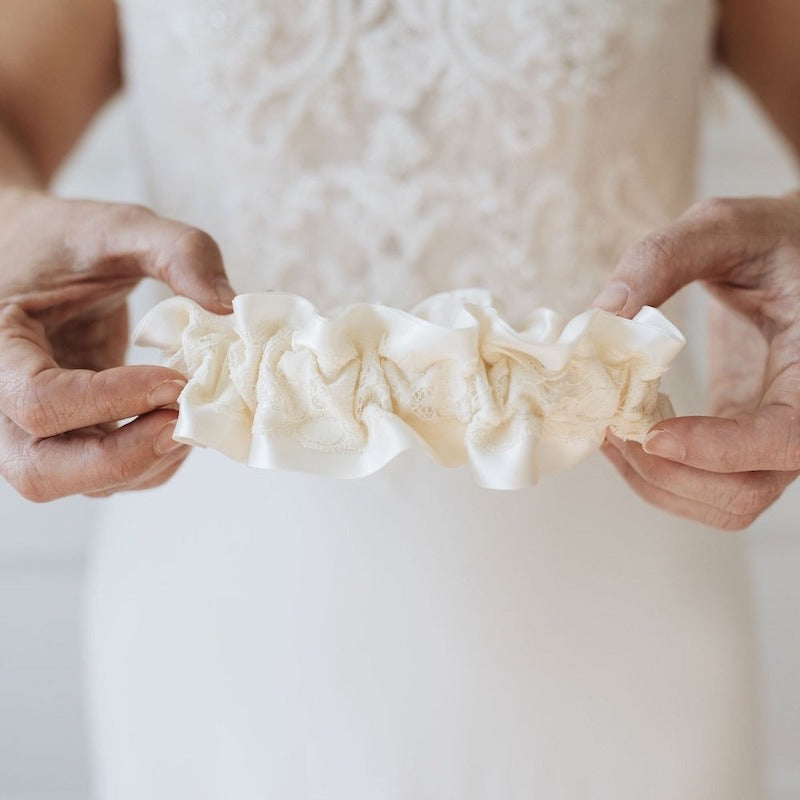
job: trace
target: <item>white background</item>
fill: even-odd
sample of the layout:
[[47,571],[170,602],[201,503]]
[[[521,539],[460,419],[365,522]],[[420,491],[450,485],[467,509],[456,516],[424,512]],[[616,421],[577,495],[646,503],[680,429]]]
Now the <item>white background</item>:
[[[92,537],[92,503],[79,498],[39,507],[23,502],[0,480],[0,800],[85,800],[90,796],[87,740],[82,705],[81,599],[83,563]],[[758,619],[770,800],[800,800],[800,486],[790,491],[745,537],[750,549]],[[715,90],[704,141],[701,182],[703,194],[738,195],[781,192],[799,186],[792,161],[741,93],[727,85]],[[67,195],[126,200],[142,199],[132,167],[124,103],[117,102],[105,113],[59,179],[58,190]]]

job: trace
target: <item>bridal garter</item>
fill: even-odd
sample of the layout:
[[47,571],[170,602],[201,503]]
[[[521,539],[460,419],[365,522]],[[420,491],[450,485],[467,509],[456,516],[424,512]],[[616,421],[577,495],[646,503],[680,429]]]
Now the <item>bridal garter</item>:
[[404,450],[422,448],[447,467],[469,462],[481,486],[511,490],[535,483],[540,475],[570,467],[600,447],[608,427],[623,439],[642,441],[650,427],[673,413],[668,399],[659,392],[659,380],[684,344],[684,337],[659,311],[645,306],[632,321],[598,310],[587,311],[568,321],[549,309],[537,309],[520,330],[504,322],[490,294],[480,289],[437,294],[408,312],[376,304],[354,304],[330,316],[322,316],[309,301],[295,295],[270,292],[237,296],[232,316],[218,316],[179,296],[159,304],[142,319],[134,337],[138,344],[160,348],[169,365],[189,379],[180,398],[175,440],[211,448],[254,467],[286,469],[356,478],[375,472]]

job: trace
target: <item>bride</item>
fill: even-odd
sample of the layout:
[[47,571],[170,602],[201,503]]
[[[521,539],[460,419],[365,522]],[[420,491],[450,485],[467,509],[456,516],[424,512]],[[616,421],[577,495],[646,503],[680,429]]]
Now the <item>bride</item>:
[[[491,289],[514,325],[539,305],[577,314],[594,298],[627,245],[678,215],[692,199],[700,92],[718,40],[728,60],[752,81],[755,52],[780,60],[744,34],[793,27],[753,0],[530,0],[228,0],[74,0],[6,0],[0,13],[0,226],[1,472],[30,499],[151,489],[106,500],[88,591],[88,655],[99,798],[477,798],[752,799],[761,794],[748,586],[740,540],[645,507],[599,457],[520,492],[479,489],[464,468],[446,469],[411,451],[360,481],[247,469],[207,450],[192,453],[171,438],[184,377],[165,367],[120,367],[128,335],[125,296],[143,274],[152,275],[217,314],[227,314],[235,291],[285,290],[303,295],[325,311],[360,300],[408,308],[435,292],[474,286]],[[141,160],[155,209],[54,200],[42,188],[95,111],[122,84],[133,101]],[[689,362],[674,369],[670,393],[680,411],[699,405]],[[687,330],[681,305],[667,312]]]

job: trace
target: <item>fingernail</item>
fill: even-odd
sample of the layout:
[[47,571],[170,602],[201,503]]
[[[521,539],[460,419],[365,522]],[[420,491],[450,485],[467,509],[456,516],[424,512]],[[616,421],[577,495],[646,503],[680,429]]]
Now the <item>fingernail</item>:
[[163,456],[183,446],[182,443],[175,441],[173,437],[175,432],[176,422],[174,421],[165,426],[158,435],[155,441],[154,447],[155,451],[158,455]]
[[621,282],[612,282],[605,287],[592,303],[592,307],[597,307],[613,313],[618,313],[622,311],[627,303],[630,295],[630,288]]
[[233,308],[232,302],[236,294],[228,282],[225,278],[220,277],[215,280],[214,285],[216,295],[220,304],[224,307],[229,309]]
[[170,405],[176,402],[180,394],[186,385],[186,381],[176,380],[170,380],[155,387],[149,394],[147,399],[150,404],[155,407],[160,407]]
[[686,455],[686,449],[684,444],[675,436],[667,431],[659,430],[649,433],[644,442],[643,447],[646,453],[676,461],[680,461],[684,459]]

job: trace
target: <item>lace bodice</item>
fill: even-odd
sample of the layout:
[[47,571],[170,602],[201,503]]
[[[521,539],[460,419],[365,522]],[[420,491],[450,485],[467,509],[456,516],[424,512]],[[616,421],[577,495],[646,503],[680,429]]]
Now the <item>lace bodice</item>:
[[361,300],[407,308],[432,293],[462,287],[487,287],[499,297],[509,320],[520,320],[531,307],[549,305],[571,314],[585,305],[628,243],[681,210],[692,197],[698,90],[708,58],[713,0],[283,0],[123,0],[127,78],[137,112],[140,144],[156,208],[205,228],[220,240],[237,290],[277,289],[300,293],[323,309]]

